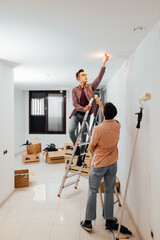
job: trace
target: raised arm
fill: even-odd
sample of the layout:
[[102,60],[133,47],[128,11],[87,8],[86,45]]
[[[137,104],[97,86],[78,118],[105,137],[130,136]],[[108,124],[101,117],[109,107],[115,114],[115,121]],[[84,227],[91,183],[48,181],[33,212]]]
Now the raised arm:
[[108,62],[109,56],[106,54],[105,54],[102,65],[99,75],[98,75],[91,85],[92,85],[93,92],[94,90],[95,92],[95,90],[99,85],[105,72],[105,67],[107,60]]
[[92,153],[94,152],[98,144],[99,139],[99,135],[97,131],[96,132],[96,127],[93,128],[91,143],[90,141],[90,143],[89,148]]
[[102,103],[103,102],[101,102],[99,97],[95,97],[96,102],[99,106],[101,110],[103,116],[104,109],[104,107]]

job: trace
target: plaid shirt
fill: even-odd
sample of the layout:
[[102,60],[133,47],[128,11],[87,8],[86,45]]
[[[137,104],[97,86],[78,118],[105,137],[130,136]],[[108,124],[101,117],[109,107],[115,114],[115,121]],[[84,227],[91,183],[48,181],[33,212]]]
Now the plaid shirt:
[[[90,84],[86,84],[84,88],[84,92],[86,97],[89,102],[90,100],[90,99],[94,97],[94,92],[99,85],[105,72],[105,67],[102,67],[99,74],[94,81]],[[85,107],[84,107],[80,105],[81,91],[81,86],[76,86],[78,87],[73,88],[72,93],[72,98],[73,106],[75,107],[71,114],[69,118],[70,118],[78,112],[85,112]],[[91,113],[94,113],[96,109],[96,101],[94,100],[92,104],[92,108]]]

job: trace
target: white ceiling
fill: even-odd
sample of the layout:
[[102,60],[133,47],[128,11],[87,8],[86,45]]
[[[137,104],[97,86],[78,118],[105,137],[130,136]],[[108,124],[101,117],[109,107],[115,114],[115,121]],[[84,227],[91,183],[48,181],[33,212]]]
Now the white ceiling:
[[[160,0],[70,0],[0,0],[0,58],[9,61],[16,63],[15,74],[15,87],[22,89],[66,89],[77,85],[75,74],[80,68],[84,68],[88,75],[90,83],[98,73],[102,62],[102,54],[106,52],[112,55],[107,65],[106,72],[101,85],[105,84],[131,54],[157,21],[160,19]],[[132,29],[137,26],[144,26],[144,31],[140,33],[133,33]]]

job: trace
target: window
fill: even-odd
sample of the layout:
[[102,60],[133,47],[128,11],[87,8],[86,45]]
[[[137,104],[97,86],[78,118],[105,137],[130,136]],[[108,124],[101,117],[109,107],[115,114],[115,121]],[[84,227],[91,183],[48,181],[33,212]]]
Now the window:
[[44,117],[45,113],[45,108],[44,104],[45,102],[45,98],[37,99],[39,98],[31,98],[31,114],[32,116],[37,115],[43,115]]
[[29,133],[32,134],[65,134],[66,132],[66,91],[29,91]]

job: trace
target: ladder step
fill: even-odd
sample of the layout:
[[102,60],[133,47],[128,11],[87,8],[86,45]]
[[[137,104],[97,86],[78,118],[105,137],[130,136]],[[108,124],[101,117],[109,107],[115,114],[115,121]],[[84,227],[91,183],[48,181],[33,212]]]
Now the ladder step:
[[86,155],[88,153],[81,153],[80,156]]
[[78,182],[77,181],[76,179],[75,181],[73,181],[69,183],[65,184],[63,188],[65,188]]
[[77,175],[81,173],[82,172],[78,171],[77,172],[69,174],[66,178],[69,178],[73,176]]
[[[69,164],[70,160],[67,160],[67,164]],[[73,164],[73,162],[70,163]]]
[[74,167],[78,165],[76,164],[71,164],[70,167]]
[[78,144],[78,146],[81,146],[89,144],[91,142],[86,142]]

